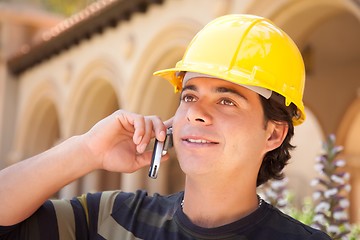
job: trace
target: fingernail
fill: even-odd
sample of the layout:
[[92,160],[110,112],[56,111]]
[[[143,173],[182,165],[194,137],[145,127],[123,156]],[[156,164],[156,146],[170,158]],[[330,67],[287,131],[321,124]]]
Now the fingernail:
[[142,136],[139,136],[137,139],[135,144],[139,144],[141,142],[142,138]]
[[162,132],[161,130],[160,135],[161,140],[165,139],[166,134],[163,130]]
[[142,154],[145,150],[147,146],[147,144],[142,144],[140,147],[140,151]]

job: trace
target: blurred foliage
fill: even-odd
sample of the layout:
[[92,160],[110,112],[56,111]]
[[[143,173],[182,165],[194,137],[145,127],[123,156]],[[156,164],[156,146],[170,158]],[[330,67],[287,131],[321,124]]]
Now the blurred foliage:
[[295,206],[294,203],[294,193],[293,193],[289,191],[288,194],[287,198],[288,204],[286,209],[284,209],[284,212],[289,215],[303,223],[307,225],[311,225],[313,223],[313,219],[315,215],[314,207],[314,203],[310,197],[306,197],[303,202],[301,207],[300,208]]
[[96,1],[94,0],[46,0],[42,0],[44,8],[49,11],[67,16],[69,16],[78,12],[85,8],[92,3]]
[[348,239],[347,237],[351,231],[347,209],[351,203],[347,198],[351,188],[349,183],[350,174],[342,169],[347,164],[344,160],[336,158],[343,149],[343,146],[335,146],[336,139],[335,135],[331,135],[322,143],[323,153],[316,159],[316,163],[314,167],[318,172],[320,177],[315,178],[311,183],[311,185],[317,188],[313,195],[316,204],[315,209],[315,215],[313,219],[313,226],[320,229],[325,232],[327,232],[332,239]]
[[346,165],[345,160],[337,159],[338,154],[343,150],[343,147],[335,145],[335,135],[330,135],[323,144],[323,153],[316,160],[314,167],[319,173],[320,177],[316,177],[311,183],[312,186],[316,186],[317,188],[312,197],[305,198],[300,208],[295,206],[294,201],[294,193],[287,189],[287,179],[270,181],[262,185],[258,189],[258,194],[266,201],[277,207],[285,213],[305,224],[321,230],[327,233],[332,239],[345,240],[360,240],[360,229],[358,225],[351,225],[348,218],[347,209],[350,203],[348,199],[348,192],[352,189],[348,182],[351,174],[340,169]]
[[13,3],[15,4],[28,6],[44,10],[53,13],[65,16],[67,17],[72,15],[80,11],[90,5],[92,3],[97,1],[95,0],[0,0],[0,2],[7,3]]

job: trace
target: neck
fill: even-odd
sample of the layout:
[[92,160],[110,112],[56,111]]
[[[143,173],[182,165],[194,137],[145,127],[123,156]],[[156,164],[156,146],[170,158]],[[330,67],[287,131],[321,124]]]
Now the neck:
[[231,182],[225,182],[215,179],[211,182],[207,181],[197,181],[189,177],[187,177],[186,181],[183,208],[184,213],[188,216],[193,223],[199,226],[209,228],[216,227],[230,223],[240,219],[248,215],[257,209],[259,202],[256,193],[256,183],[252,184],[248,182],[238,182],[242,184],[234,184],[234,180]]

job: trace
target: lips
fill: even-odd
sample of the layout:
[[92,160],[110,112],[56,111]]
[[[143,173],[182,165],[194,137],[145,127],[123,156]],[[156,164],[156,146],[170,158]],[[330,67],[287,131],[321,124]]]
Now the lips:
[[222,137],[214,130],[209,127],[205,129],[200,127],[195,127],[185,126],[183,127],[182,127],[180,132],[174,131],[174,141],[176,139],[184,144],[189,147],[213,146],[218,145],[222,142]]
[[189,143],[202,144],[218,144],[218,142],[210,141],[205,139],[197,138],[185,138],[182,140]]
[[186,141],[193,143],[212,143],[210,141],[199,139],[186,139]]

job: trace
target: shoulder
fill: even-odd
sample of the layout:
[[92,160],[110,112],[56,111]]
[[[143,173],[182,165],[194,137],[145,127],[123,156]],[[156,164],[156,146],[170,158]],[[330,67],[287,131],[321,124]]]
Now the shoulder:
[[177,205],[177,202],[181,201],[183,194],[183,192],[176,194],[165,196],[156,193],[152,196],[149,196],[147,192],[143,190],[138,190],[135,192],[111,191],[106,191],[98,193],[92,194],[91,193],[85,194],[80,197],[75,198],[71,201],[73,205],[81,205],[84,211],[85,209],[86,215],[91,215],[91,212],[95,212],[101,215],[107,216],[114,213],[119,211],[124,212],[135,212],[144,210],[149,209],[147,210],[162,212],[167,211]]
[[47,200],[35,213],[25,220],[19,223],[12,226],[0,226],[0,239],[23,239],[22,237],[26,236],[28,240],[29,239],[59,239],[59,230],[58,225],[59,223],[58,218],[58,214],[60,214],[56,212],[56,209],[50,200]]
[[[159,236],[156,234],[164,233],[164,224],[171,220],[176,210],[177,203],[182,197],[181,193],[169,196],[164,196],[159,194],[155,194],[150,197],[146,191],[139,190],[134,193],[120,192],[115,193],[109,192],[102,193],[100,204],[98,227],[98,233],[107,239],[111,236],[122,236],[117,239],[125,239],[125,236],[129,236],[129,233],[141,239],[146,239],[150,238],[155,239],[160,239],[157,237],[149,237],[152,236]],[[160,238],[163,239],[172,239],[170,238]]]
[[[308,226],[284,213],[279,210],[271,205],[267,204],[270,211],[269,218],[267,222],[268,227],[272,228],[275,231],[277,231],[290,237],[287,239],[305,239],[328,240],[332,240],[328,235],[321,231]],[[293,238],[289,236],[295,236]]]
[[86,213],[88,219],[92,212],[99,214],[99,217],[105,217],[110,215],[114,215],[127,213],[131,215],[146,211],[160,214],[161,215],[165,215],[170,212],[174,213],[181,201],[183,196],[183,192],[167,196],[164,196],[156,193],[152,196],[149,196],[147,192],[143,190],[138,190],[135,192],[111,191],[106,191],[94,194],[86,194],[72,200],[73,201],[82,206]]
[[152,212],[156,212],[162,215],[169,211],[169,209],[173,209],[178,204],[176,203],[181,201],[183,194],[182,192],[168,196],[164,196],[156,193],[152,196],[149,196],[147,192],[142,190],[139,190],[134,193],[127,193],[123,192],[117,195],[114,200],[114,211],[122,209],[123,210],[128,210],[133,212],[141,210],[148,210]]

